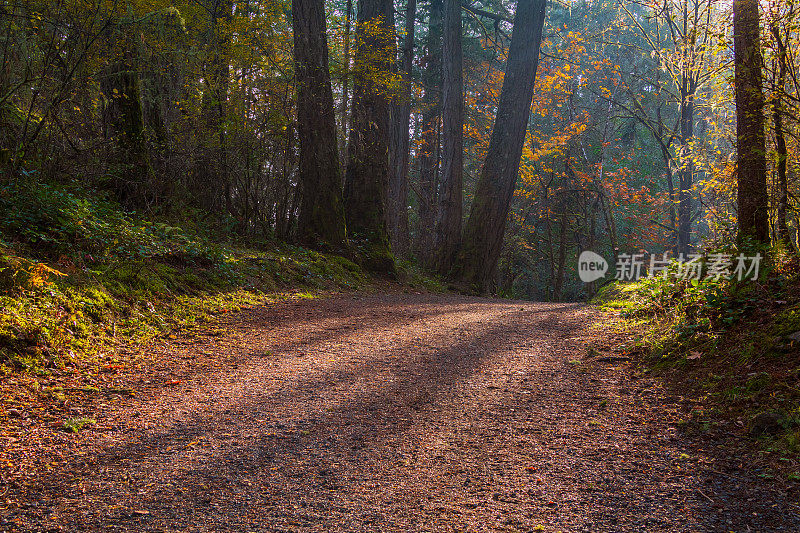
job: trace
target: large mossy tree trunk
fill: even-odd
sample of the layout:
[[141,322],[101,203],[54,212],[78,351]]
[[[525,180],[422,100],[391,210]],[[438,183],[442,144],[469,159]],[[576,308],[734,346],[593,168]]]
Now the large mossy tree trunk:
[[297,125],[300,150],[299,169],[300,205],[298,220],[298,241],[304,245],[325,250],[343,251],[346,245],[345,224],[335,120],[335,114],[328,60],[324,0],[292,0],[295,70],[298,87],[297,112]]
[[162,209],[180,208],[177,203],[169,201],[186,190],[184,162],[178,157],[172,129],[181,119],[183,111],[175,103],[187,97],[191,85],[186,67],[175,59],[191,51],[187,31],[181,15],[177,10],[163,10],[151,21],[155,24],[145,24],[146,38],[154,36],[171,42],[171,49],[165,54],[159,48],[145,47],[140,57],[141,100],[150,161],[155,175],[154,202]]
[[734,0],[734,33],[735,91],[737,115],[738,209],[739,243],[750,241],[756,244],[765,244],[769,242],[767,185],[766,180],[766,158],[763,108],[764,102],[761,85],[762,73],[762,61],[760,49],[759,5],[758,0]]
[[437,207],[437,195],[439,160],[439,131],[441,112],[441,64],[443,9],[443,0],[430,0],[430,10],[422,79],[424,90],[422,101],[422,128],[419,151],[419,180],[417,189],[418,213],[414,249],[418,259],[423,265],[432,266],[434,258],[434,244]]
[[401,256],[407,253],[409,246],[409,224],[407,208],[408,200],[408,187],[410,136],[410,120],[412,93],[412,81],[416,10],[416,0],[407,0],[405,19],[405,35],[400,64],[400,74],[402,78],[401,90],[396,102],[392,107],[390,157],[391,173],[389,187],[389,231],[392,248],[395,253]]
[[114,186],[120,202],[128,207],[145,210],[149,206],[153,182],[153,170],[150,163],[145,133],[141,94],[141,85],[137,63],[137,55],[133,43],[126,43],[125,49],[120,53],[121,57],[109,64],[101,81],[101,90],[104,96],[103,121],[106,138],[114,140],[118,153],[117,160],[121,168],[115,172]]
[[232,16],[233,0],[215,0],[209,12],[207,52],[208,50],[208,61],[204,67],[200,122],[202,134],[198,143],[199,154],[195,164],[195,194],[201,207],[213,212],[230,211],[230,182],[228,174],[226,121],[230,72],[229,58],[230,38],[228,24]]
[[396,50],[392,0],[359,0],[357,6],[356,38],[354,64],[354,81],[350,137],[345,178],[344,196],[346,220],[351,241],[357,247],[365,268],[375,272],[395,273],[395,267],[388,236],[386,210],[389,180],[390,88],[388,83],[391,77]]
[[517,7],[505,75],[494,126],[487,154],[478,183],[463,237],[461,247],[452,274],[456,281],[466,284],[469,289],[483,294],[489,290],[499,257],[512,195],[515,188],[534,88],[546,8],[546,0],[519,0]]
[[443,52],[443,101],[442,174],[439,196],[439,211],[437,220],[435,244],[436,252],[436,268],[442,275],[449,273],[456,255],[461,236],[462,210],[463,154],[463,127],[464,123],[462,30],[461,7],[460,0],[445,0]]

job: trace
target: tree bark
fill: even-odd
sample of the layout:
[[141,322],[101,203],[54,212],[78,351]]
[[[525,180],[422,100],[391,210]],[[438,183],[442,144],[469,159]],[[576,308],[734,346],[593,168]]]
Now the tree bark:
[[344,251],[345,247],[345,225],[335,121],[335,114],[328,61],[324,0],[292,0],[295,69],[298,88],[298,134],[300,149],[299,169],[300,205],[298,220],[298,239],[301,244],[326,250]]
[[559,246],[558,251],[558,261],[556,273],[556,278],[554,283],[553,296],[553,301],[561,301],[562,297],[563,286],[565,275],[566,249],[567,233],[567,210],[562,207],[560,222]]
[[410,139],[409,135],[412,89],[413,56],[416,12],[416,0],[407,0],[405,24],[405,37],[401,63],[402,91],[392,109],[392,133],[390,149],[390,160],[391,174],[389,186],[389,230],[392,248],[397,255],[405,255],[409,247],[409,227],[407,207],[408,199],[408,183]]
[[695,168],[690,149],[690,141],[694,134],[694,90],[685,86],[681,89],[682,101],[680,107],[680,156],[681,166],[678,172],[678,218],[677,247],[678,253],[686,255],[690,252],[691,244],[691,207],[692,201],[691,192],[693,185]]
[[499,257],[511,199],[515,188],[534,88],[546,8],[546,0],[519,0],[517,8],[505,75],[492,136],[464,233],[462,245],[453,274],[456,279],[469,285],[471,289],[483,293],[487,292]]
[[342,86],[342,99],[340,107],[341,121],[341,133],[339,150],[340,158],[340,165],[342,165],[342,176],[346,167],[347,152],[346,151],[348,127],[348,106],[349,94],[350,72],[350,54],[352,7],[352,0],[346,0],[344,47],[343,54],[344,60]]
[[759,5],[757,0],[734,0],[734,34],[735,90],[737,114],[738,211],[739,239],[740,245],[751,239],[755,243],[764,244],[769,242],[768,217],[768,202],[766,180],[766,159],[763,109],[764,105],[761,83],[762,60],[760,50]]
[[150,163],[145,133],[141,94],[141,85],[138,70],[136,51],[131,43],[126,42],[122,58],[108,66],[101,81],[101,89],[107,101],[103,111],[103,117],[105,136],[110,139],[114,139],[119,152],[119,161],[125,168],[115,174],[115,185],[116,193],[121,203],[132,208],[142,209],[147,207],[154,173]]
[[788,155],[786,140],[786,134],[783,121],[785,112],[783,102],[787,73],[787,53],[786,46],[780,33],[777,21],[771,25],[771,31],[777,47],[778,76],[776,82],[775,93],[773,97],[773,122],[776,145],[778,185],[777,220],[777,237],[785,246],[791,246],[789,235],[787,221],[788,199],[788,179],[787,175]]
[[436,197],[439,163],[439,121],[441,113],[441,63],[443,0],[431,0],[425,60],[425,69],[423,75],[424,94],[422,108],[422,128],[420,148],[420,168],[418,194],[419,216],[415,241],[415,251],[419,260],[423,265],[430,266],[432,262],[437,203]]
[[217,0],[210,11],[209,32],[212,36],[208,45],[210,49],[210,61],[203,75],[205,83],[201,103],[201,129],[203,133],[199,145],[199,158],[195,166],[196,192],[201,207],[210,211],[218,211],[231,200],[227,197],[228,186],[227,165],[227,137],[224,124],[227,107],[230,68],[228,60],[229,36],[224,28],[225,24],[232,16],[233,0]]
[[463,156],[463,134],[464,112],[462,63],[462,25],[460,0],[445,0],[443,58],[443,124],[442,147],[442,176],[439,194],[439,209],[436,232],[437,271],[446,275],[452,267],[461,237],[462,208]]
[[391,0],[359,0],[357,12],[354,81],[351,126],[344,194],[346,219],[351,239],[357,247],[367,270],[394,274],[395,268],[388,237],[386,210],[390,169],[388,149],[389,137],[390,105],[386,87],[382,86],[380,78],[390,75],[396,52],[393,18],[393,6]]

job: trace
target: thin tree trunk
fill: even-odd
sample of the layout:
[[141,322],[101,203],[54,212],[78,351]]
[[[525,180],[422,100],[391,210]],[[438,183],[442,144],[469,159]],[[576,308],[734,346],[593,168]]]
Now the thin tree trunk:
[[609,242],[612,252],[612,262],[616,264],[619,252],[617,245],[617,230],[613,212],[610,203],[612,202],[606,200],[604,196],[600,194],[600,200],[601,206],[609,236]]
[[[598,210],[600,203],[599,193],[592,202],[589,217],[590,224],[587,250],[595,250],[597,229],[597,222]],[[597,291],[597,282],[596,280],[589,283],[587,287],[587,293],[589,297],[593,296]]]
[[[695,2],[693,6],[688,2],[683,2],[682,7],[683,37],[678,41],[682,49],[679,114],[680,144],[678,149],[680,166],[678,173],[678,184],[677,249],[678,253],[686,255],[690,252],[691,246],[692,200],[691,191],[694,182],[695,168],[690,142],[694,134],[694,115],[697,72],[695,70],[695,60],[696,26],[698,19],[699,2]],[[690,19],[690,10],[694,7],[694,17]],[[694,29],[690,24],[690,20],[694,23]]]
[[662,107],[659,102],[656,112],[658,142],[661,152],[662,158],[665,168],[665,174],[667,183],[669,200],[669,222],[673,232],[674,252],[677,253],[678,249],[677,234],[678,236],[678,228],[677,215],[675,207],[675,189],[673,169],[673,159],[667,144],[663,142],[664,129],[664,125],[662,117]]
[[294,125],[290,125],[286,130],[286,142],[283,152],[282,171],[280,176],[275,181],[280,184],[281,190],[276,192],[276,197],[275,233],[278,238],[284,240],[288,240],[291,225],[290,220],[291,216],[290,195],[291,186],[289,177],[291,170],[294,166],[294,153],[295,129]]
[[389,230],[393,252],[399,255],[405,255],[409,247],[409,226],[407,209],[410,138],[409,134],[412,91],[413,58],[416,12],[416,0],[407,0],[405,20],[405,37],[401,60],[402,92],[392,110],[392,133],[390,150],[391,172],[389,187]]
[[343,58],[344,58],[342,85],[342,99],[340,107],[341,125],[341,133],[339,146],[340,162],[343,177],[346,166],[347,152],[346,147],[347,143],[348,125],[348,119],[349,115],[348,110],[350,74],[350,50],[352,10],[352,0],[347,0],[346,7],[346,11]]
[[761,85],[761,74],[762,62],[760,50],[759,5],[757,0],[734,0],[734,35],[735,89],[737,113],[738,191],[738,207],[739,241],[743,244],[749,240],[763,244],[769,242],[768,213],[768,201],[766,181],[766,165],[764,119],[763,113],[764,101]]
[[463,98],[462,47],[462,25],[460,0],[445,0],[443,52],[443,106],[442,177],[439,194],[439,210],[436,231],[437,270],[442,274],[447,274],[451,268],[460,243],[462,216],[463,145],[464,102]]
[[354,91],[353,95],[351,129],[344,192],[346,218],[349,234],[362,256],[365,268],[379,272],[394,273],[395,266],[388,239],[386,209],[390,171],[388,150],[390,129],[390,107],[386,89],[370,73],[390,74],[396,53],[396,47],[393,23],[393,6],[391,0],[358,0],[356,36]]
[[690,141],[694,134],[694,92],[693,83],[685,75],[681,90],[680,119],[680,158],[681,166],[678,172],[678,220],[677,247],[678,253],[686,255],[690,252],[691,230],[691,206],[692,202],[691,191],[693,185],[695,169],[690,147]]
[[786,245],[790,245],[787,221],[788,199],[788,180],[787,176],[788,154],[783,120],[784,116],[783,102],[787,71],[787,50],[780,33],[777,21],[774,21],[771,27],[772,34],[777,46],[778,75],[773,102],[773,116],[776,145],[778,184],[777,223],[778,239]]
[[553,300],[558,301],[562,299],[563,284],[565,275],[566,249],[567,229],[567,210],[562,207],[560,226],[557,272],[554,287]]
[[546,8],[546,0],[520,0],[518,3],[504,80],[491,140],[475,194],[454,273],[455,277],[479,292],[487,292],[499,257],[511,200],[516,183],[534,87]]
[[300,148],[299,169],[300,207],[298,219],[298,239],[301,244],[317,248],[341,251],[345,249],[345,226],[337,143],[334,105],[328,61],[324,0],[293,0],[292,5],[295,68],[298,87],[298,136]]

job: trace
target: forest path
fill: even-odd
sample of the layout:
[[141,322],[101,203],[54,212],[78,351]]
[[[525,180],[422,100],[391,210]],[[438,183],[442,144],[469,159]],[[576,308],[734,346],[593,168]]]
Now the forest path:
[[591,325],[603,316],[589,307],[571,304],[547,304],[424,294],[349,295],[278,304],[228,315],[212,332],[173,340],[160,348],[168,359],[193,362],[184,373],[166,365],[150,372],[151,385],[134,398],[99,407],[97,437],[86,438],[67,466],[37,484],[27,496],[38,499],[14,518],[22,530],[165,531],[800,531],[800,515],[784,493],[749,473],[724,453],[724,441],[693,440],[675,428],[691,406],[681,398],[671,397],[652,379],[635,375],[626,362],[587,356],[587,343],[613,350],[615,336]]

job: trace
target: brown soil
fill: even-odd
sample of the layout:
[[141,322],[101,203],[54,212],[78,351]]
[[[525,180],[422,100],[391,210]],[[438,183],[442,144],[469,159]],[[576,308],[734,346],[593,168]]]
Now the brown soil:
[[[725,453],[737,434],[698,438],[683,435],[676,426],[693,402],[668,394],[656,380],[638,375],[617,352],[621,342],[608,329],[593,327],[604,315],[581,305],[519,302],[438,295],[388,294],[339,296],[322,300],[291,302],[228,315],[216,328],[149,347],[152,363],[126,377],[137,396],[116,395],[82,405],[82,413],[97,419],[98,425],[74,435],[49,427],[31,427],[43,449],[32,449],[36,471],[7,482],[0,517],[0,530],[131,531],[728,531],[800,531],[800,509],[786,487],[764,480],[746,462]],[[588,355],[587,343],[604,353]]]

